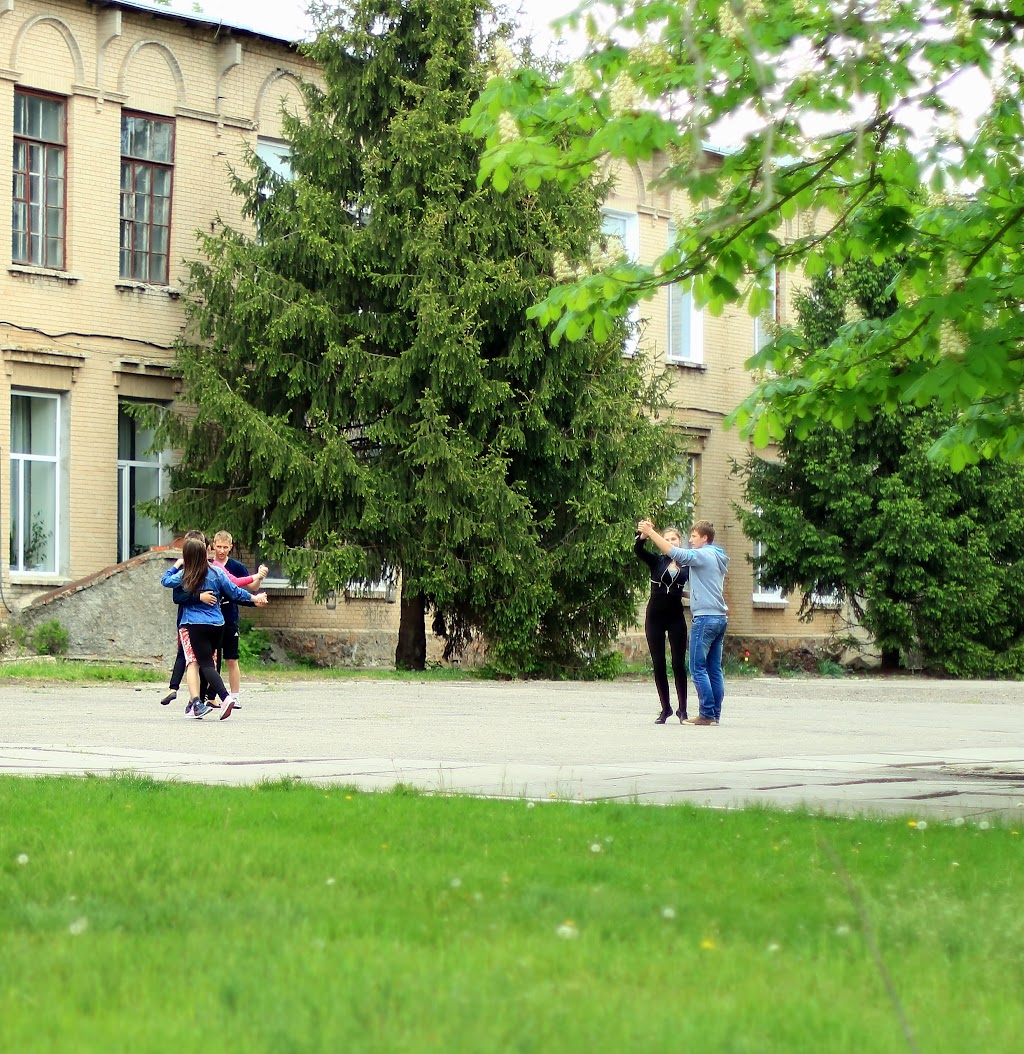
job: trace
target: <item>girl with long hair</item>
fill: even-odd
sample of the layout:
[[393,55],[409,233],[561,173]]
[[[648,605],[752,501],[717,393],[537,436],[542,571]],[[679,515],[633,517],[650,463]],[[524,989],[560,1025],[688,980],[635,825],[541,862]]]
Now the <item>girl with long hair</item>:
[[[219,644],[225,622],[219,599],[224,598],[264,606],[269,602],[266,593],[252,594],[232,582],[220,569],[209,566],[206,542],[202,537],[186,537],[182,546],[182,558],[164,573],[161,582],[167,589],[179,586],[187,596],[181,604],[181,617],[178,632],[186,663],[185,676],[189,689],[190,699],[185,712],[199,718],[211,710],[200,694],[200,683],[205,682],[221,701],[221,721],[231,715],[236,699],[226,688],[216,666],[214,653]],[[200,599],[200,594],[208,592],[215,594],[216,602],[210,605]]]

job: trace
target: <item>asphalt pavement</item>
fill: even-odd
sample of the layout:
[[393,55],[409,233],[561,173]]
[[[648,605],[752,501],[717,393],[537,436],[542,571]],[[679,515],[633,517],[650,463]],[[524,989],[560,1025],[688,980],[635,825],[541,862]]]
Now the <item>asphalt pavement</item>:
[[237,785],[284,778],[378,790],[404,783],[432,792],[545,799],[602,800],[659,804],[683,801],[722,809],[757,802],[841,814],[859,813],[948,818],[1024,818],[1024,683],[947,681],[918,678],[738,678],[729,681],[721,726],[655,725],[656,699],[652,683],[450,682],[358,680],[243,684],[242,707],[227,720],[185,718],[183,701],[160,707],[161,686],[33,687],[0,678],[0,772],[22,775],[141,773],[154,778]]

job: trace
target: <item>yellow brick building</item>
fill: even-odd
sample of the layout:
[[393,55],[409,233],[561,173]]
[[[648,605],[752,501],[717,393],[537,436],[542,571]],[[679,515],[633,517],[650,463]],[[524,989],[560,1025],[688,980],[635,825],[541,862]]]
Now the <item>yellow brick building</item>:
[[[656,366],[668,369],[671,384],[669,396],[674,422],[688,441],[677,484],[670,495],[684,539],[693,518],[709,519],[716,525],[716,541],[731,557],[725,592],[730,612],[726,651],[741,658],[747,651],[757,665],[770,664],[781,654],[803,652],[805,658],[832,645],[840,625],[839,610],[822,610],[808,624],[798,621],[799,599],[786,597],[769,583],[761,582],[751,566],[755,546],[743,534],[734,506],[741,501],[741,486],[733,467],[744,462],[754,449],[735,429],[725,430],[724,419],[750,392],[753,378],[743,363],[767,340],[771,323],[789,324],[795,290],[794,277],[781,271],[774,275],[775,299],[767,317],[751,318],[744,309],[730,309],[717,318],[695,308],[691,297],[677,286],[663,287],[654,299],[636,308],[637,346],[651,355]],[[618,165],[608,171],[613,187],[604,207],[604,231],[621,239],[629,256],[644,262],[655,261],[673,242],[676,222],[683,222],[689,207],[683,195],[657,183],[664,157],[642,165]],[[626,636],[628,651],[641,654],[645,647],[641,630]]]
[[[124,408],[135,401],[171,404],[179,392],[173,368],[173,343],[185,319],[180,299],[197,231],[208,229],[216,216],[239,223],[238,205],[229,188],[229,168],[242,169],[247,148],[272,162],[287,154],[281,139],[281,108],[301,113],[300,78],[316,78],[316,70],[290,43],[267,35],[118,0],[0,0],[0,139],[10,170],[0,170],[0,244],[8,257],[0,272],[0,446],[0,528],[8,537],[0,549],[1,619],[43,594],[57,592],[170,540],[134,509],[165,486],[162,458],[149,454],[146,431]],[[831,626],[801,627],[787,601],[755,585],[745,558],[750,551],[730,507],[739,494],[729,463],[747,452],[736,433],[722,431],[722,418],[750,388],[743,364],[757,338],[754,321],[739,313],[704,319],[676,290],[665,290],[645,311],[642,340],[671,363],[679,426],[691,440],[681,476],[693,480],[697,514],[715,521],[732,562],[728,595],[733,639],[822,637]],[[390,661],[399,607],[385,590],[343,595],[316,606],[303,590],[279,582],[259,620],[293,650],[336,662]],[[606,224],[644,259],[664,251],[674,203],[649,191],[652,171],[623,170],[606,212]],[[787,312],[787,290],[781,281],[777,310]]]

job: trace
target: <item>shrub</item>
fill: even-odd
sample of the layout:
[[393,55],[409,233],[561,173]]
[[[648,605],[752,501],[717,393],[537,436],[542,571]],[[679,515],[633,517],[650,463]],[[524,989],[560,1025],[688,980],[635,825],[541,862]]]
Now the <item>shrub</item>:
[[69,635],[58,620],[52,620],[38,625],[31,636],[32,647],[39,655],[61,655],[67,650]]
[[271,641],[270,633],[246,620],[240,620],[239,627],[239,663],[245,665],[264,664],[271,660]]

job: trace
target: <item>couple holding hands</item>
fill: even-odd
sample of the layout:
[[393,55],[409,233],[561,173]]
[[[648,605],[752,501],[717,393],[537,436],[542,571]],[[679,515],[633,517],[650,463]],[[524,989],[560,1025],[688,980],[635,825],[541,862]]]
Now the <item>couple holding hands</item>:
[[[677,717],[680,721],[699,726],[719,725],[724,694],[724,681],[721,664],[728,609],[723,594],[728,557],[722,549],[714,544],[715,528],[709,520],[697,520],[689,533],[689,547],[683,547],[681,532],[669,526],[660,534],[648,518],[637,523],[634,552],[650,569],[651,592],[645,615],[645,633],[653,664],[655,681],[662,709],[655,723],[664,724],[672,714],[666,663],[666,635],[669,641],[678,703]],[[688,719],[686,669],[687,631],[684,618],[683,589],[689,586],[692,623],[689,641],[689,670],[697,692],[699,708],[698,716]],[[653,554],[648,547],[648,541],[659,551]]]

